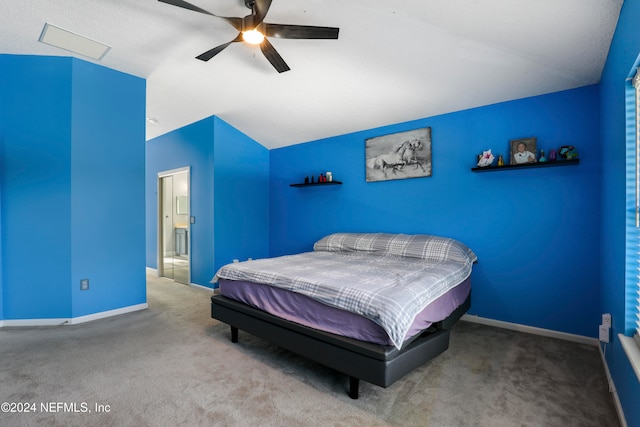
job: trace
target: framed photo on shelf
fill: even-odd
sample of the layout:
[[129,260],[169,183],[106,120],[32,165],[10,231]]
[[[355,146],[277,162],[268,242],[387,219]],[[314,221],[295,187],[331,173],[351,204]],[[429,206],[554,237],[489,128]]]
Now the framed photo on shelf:
[[537,137],[531,137],[529,138],[516,139],[510,141],[510,164],[515,165],[536,162],[536,149]]

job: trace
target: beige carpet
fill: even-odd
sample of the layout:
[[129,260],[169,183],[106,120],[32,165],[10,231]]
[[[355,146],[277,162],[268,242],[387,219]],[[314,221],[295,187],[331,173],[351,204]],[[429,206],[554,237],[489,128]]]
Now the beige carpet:
[[14,403],[13,409],[28,406],[32,413],[0,413],[0,426],[202,426],[519,426],[614,426],[619,425],[597,348],[464,322],[455,326],[448,351],[385,389],[361,381],[359,400],[347,397],[348,378],[241,332],[239,344],[231,344],[229,328],[209,317],[209,292],[150,276],[148,280],[148,310],[79,325],[45,328],[5,328],[0,330],[0,402]]

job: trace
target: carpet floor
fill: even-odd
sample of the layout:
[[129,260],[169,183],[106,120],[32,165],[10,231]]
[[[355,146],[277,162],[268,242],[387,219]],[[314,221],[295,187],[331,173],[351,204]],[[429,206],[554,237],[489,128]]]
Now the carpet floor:
[[385,389],[361,381],[359,400],[349,399],[347,377],[240,331],[238,344],[230,343],[230,327],[210,318],[209,292],[150,275],[147,279],[149,309],[68,327],[0,328],[0,426],[259,426],[563,426],[619,426],[597,347],[459,321],[452,331],[450,349]]

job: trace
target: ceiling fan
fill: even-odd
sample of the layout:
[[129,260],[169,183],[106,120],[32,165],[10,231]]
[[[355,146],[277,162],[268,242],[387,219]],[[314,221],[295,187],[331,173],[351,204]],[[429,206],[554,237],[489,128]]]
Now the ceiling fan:
[[339,28],[313,26],[273,24],[263,22],[273,0],[244,0],[245,6],[251,9],[251,13],[243,18],[218,16],[183,0],[158,0],[161,2],[217,17],[223,19],[240,32],[233,40],[208,50],[195,58],[206,61],[212,58],[234,42],[245,42],[259,45],[263,54],[276,70],[280,73],[291,70],[267,38],[272,37],[291,39],[338,39]]

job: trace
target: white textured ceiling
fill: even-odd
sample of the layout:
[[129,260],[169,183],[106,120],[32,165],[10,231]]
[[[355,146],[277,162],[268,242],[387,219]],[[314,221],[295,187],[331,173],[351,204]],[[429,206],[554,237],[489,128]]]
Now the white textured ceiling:
[[[265,22],[340,27],[339,40],[270,40],[292,70],[278,75],[257,48],[236,42],[207,63],[194,57],[234,38],[238,32],[221,19],[151,0],[0,0],[0,53],[68,56],[69,52],[37,41],[46,22],[113,46],[100,65],[147,79],[147,116],[158,120],[157,124],[147,123],[147,140],[214,114],[270,149],[375,127],[592,84],[599,82],[623,0],[274,0]],[[191,0],[193,4],[221,16],[246,16],[249,12],[242,0]]]

